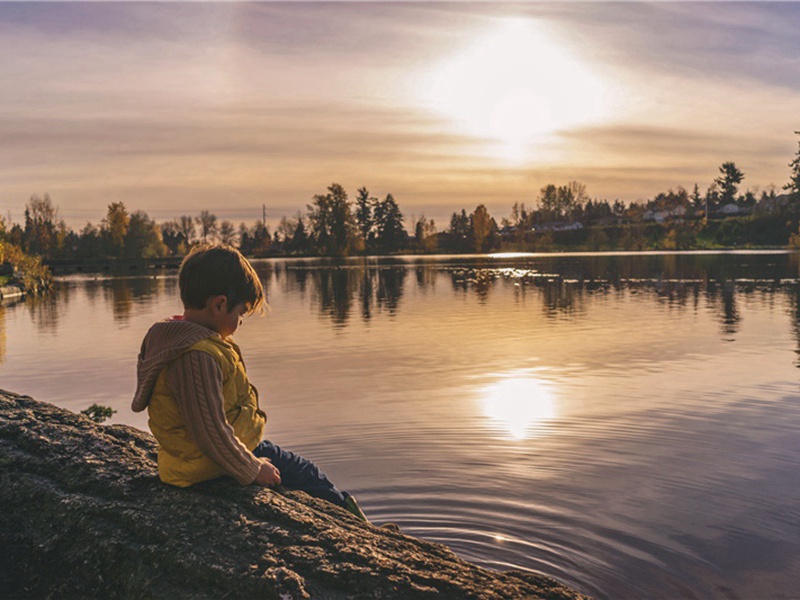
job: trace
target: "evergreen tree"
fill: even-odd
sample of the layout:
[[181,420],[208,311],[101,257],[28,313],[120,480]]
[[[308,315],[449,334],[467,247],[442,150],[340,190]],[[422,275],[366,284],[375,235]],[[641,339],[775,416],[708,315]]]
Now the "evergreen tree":
[[739,183],[744,179],[744,173],[736,167],[735,163],[731,162],[727,162],[718,167],[721,175],[713,181],[718,185],[721,190],[720,197],[720,202],[724,205],[731,203],[735,201]]
[[365,248],[368,248],[374,240],[374,216],[373,212],[378,202],[377,198],[371,197],[366,187],[362,187],[358,189],[356,201],[355,216],[357,230],[364,243]]
[[344,256],[348,254],[353,245],[355,233],[355,223],[346,192],[341,185],[334,183],[329,186],[327,194],[319,194],[314,196],[312,205],[307,205],[310,230],[310,236],[319,252],[326,255],[337,256]]
[[[800,202],[800,141],[798,141],[798,150],[793,160],[789,163],[790,169],[790,181],[784,186],[784,190],[788,190],[794,201]],[[800,131],[796,131],[795,134],[800,135]]]
[[388,194],[383,201],[379,202],[375,209],[374,213],[377,242],[380,247],[385,251],[395,251],[405,243],[407,236],[403,223],[403,216],[397,203],[392,194]]
[[309,240],[302,217],[298,214],[298,222],[291,240],[290,248],[292,252],[301,253],[307,253],[309,249]]

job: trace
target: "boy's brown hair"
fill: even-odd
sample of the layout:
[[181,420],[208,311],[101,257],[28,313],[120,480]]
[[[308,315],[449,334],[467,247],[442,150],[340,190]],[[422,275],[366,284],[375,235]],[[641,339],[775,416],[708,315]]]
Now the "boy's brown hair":
[[265,303],[263,287],[257,274],[250,262],[236,249],[226,244],[199,244],[192,249],[182,262],[179,274],[179,284],[181,299],[185,308],[203,309],[208,299],[214,296],[225,295],[229,312],[238,304],[244,302],[249,306],[248,315],[263,310]]

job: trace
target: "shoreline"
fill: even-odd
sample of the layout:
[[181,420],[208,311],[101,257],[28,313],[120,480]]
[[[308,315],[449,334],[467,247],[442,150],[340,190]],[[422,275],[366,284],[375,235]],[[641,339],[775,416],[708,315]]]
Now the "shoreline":
[[279,492],[254,486],[240,486],[225,477],[181,490],[159,482],[155,465],[156,445],[151,435],[126,425],[98,425],[85,416],[8,391],[0,390],[0,520],[0,548],[16,561],[2,561],[0,580],[11,597],[55,596],[245,598],[433,598],[582,600],[588,597],[548,577],[522,570],[496,571],[479,567],[456,556],[450,548],[360,521],[342,509],[299,492]]

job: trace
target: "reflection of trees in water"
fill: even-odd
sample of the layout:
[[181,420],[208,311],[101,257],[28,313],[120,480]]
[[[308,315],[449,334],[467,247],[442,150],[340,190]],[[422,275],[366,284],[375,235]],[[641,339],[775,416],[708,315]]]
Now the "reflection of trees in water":
[[791,290],[789,294],[790,306],[790,316],[792,323],[792,328],[796,341],[797,347],[795,350],[796,356],[795,365],[800,369],[800,286],[796,285]]
[[[582,310],[575,311],[582,303],[584,287],[580,284],[568,283],[562,281],[549,279],[536,287],[541,292],[543,305],[543,310],[547,316],[552,317],[561,314],[567,314],[572,315],[576,312],[581,312]],[[596,291],[603,289],[599,286],[593,290]]]
[[398,309],[404,290],[404,285],[407,272],[406,268],[396,268],[381,268],[377,270],[378,282],[376,297],[377,306],[381,309],[385,308],[390,314],[394,314]]
[[739,330],[741,318],[737,305],[736,292],[736,287],[733,281],[724,281],[721,286],[721,299],[722,303],[721,307],[722,311],[721,318],[722,331],[723,335],[728,336],[730,341],[733,341],[733,337]]
[[[435,260],[387,261],[370,259],[361,263],[290,263],[283,267],[282,287],[290,292],[310,289],[321,313],[329,315],[337,324],[345,324],[356,307],[366,322],[382,309],[392,313],[399,311],[406,278],[411,271],[418,291],[434,289],[437,281],[448,281],[453,291],[461,295],[475,294],[480,303],[487,303],[496,289],[513,287],[515,298],[535,297],[548,316],[566,315],[574,317],[587,313],[594,301],[602,296],[612,295],[620,301],[652,302],[669,310],[699,312],[704,309],[717,316],[722,336],[730,340],[740,331],[742,320],[741,303],[744,298],[754,298],[763,303],[774,302],[776,296],[792,284],[782,280],[800,277],[800,259],[797,254],[756,255],[750,254],[644,254],[636,255],[552,256],[502,260],[488,257],[469,258],[451,257],[444,262]],[[800,350],[800,324],[798,324],[798,345]]]
[[104,296],[107,302],[111,303],[113,317],[115,321],[125,322],[129,319],[134,305],[146,307],[153,303],[160,294],[173,293],[178,281],[171,279],[144,278],[112,278],[102,282]]
[[353,296],[358,286],[355,274],[351,269],[319,269],[314,272],[312,281],[315,285],[315,289],[321,312],[330,315],[336,324],[345,324],[349,318],[349,314]]
[[63,289],[59,289],[58,293],[49,293],[42,296],[26,296],[25,303],[30,315],[31,320],[36,326],[39,331],[45,333],[52,333],[56,332],[59,323],[60,311],[64,309],[69,302],[69,288],[65,286]]
[[318,305],[320,313],[330,316],[336,325],[345,325],[349,319],[352,309],[357,305],[363,319],[367,321],[371,319],[376,311],[385,311],[392,315],[398,310],[404,291],[404,285],[408,272],[405,267],[391,267],[372,265],[357,266],[305,268],[307,267],[293,267],[287,270],[283,286],[286,291],[304,293],[309,285],[312,296],[312,302]]

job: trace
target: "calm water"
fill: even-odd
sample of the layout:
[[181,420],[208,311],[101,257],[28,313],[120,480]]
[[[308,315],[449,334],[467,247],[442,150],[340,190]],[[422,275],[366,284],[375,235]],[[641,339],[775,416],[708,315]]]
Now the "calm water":
[[[267,436],[316,460],[339,486],[353,492],[374,521],[394,520],[411,535],[448,544],[467,559],[498,569],[517,567],[545,573],[590,594],[610,598],[744,598],[797,597],[800,586],[800,400],[798,361],[800,330],[800,257],[788,253],[667,255],[470,257],[352,261],[338,266],[317,261],[257,261],[272,308],[266,317],[249,318],[236,336],[270,417]],[[176,277],[62,280],[54,296],[0,308],[0,386],[79,411],[96,401],[118,409],[114,421],[146,428],[145,417],[130,412],[136,354],[143,334],[154,320],[180,312]]]

